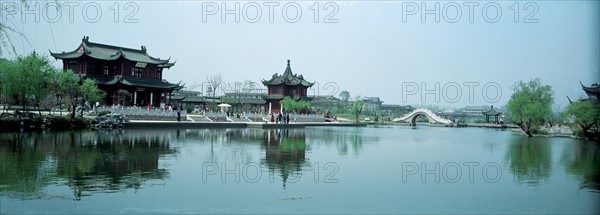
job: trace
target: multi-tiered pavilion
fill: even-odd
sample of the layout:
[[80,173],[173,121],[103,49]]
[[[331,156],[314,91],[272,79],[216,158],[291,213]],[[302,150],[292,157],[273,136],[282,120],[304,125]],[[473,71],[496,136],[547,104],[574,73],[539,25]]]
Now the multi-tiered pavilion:
[[171,92],[183,88],[180,84],[170,83],[163,79],[163,71],[173,66],[176,62],[170,62],[170,59],[162,59],[153,57],[149,55],[145,46],[141,46],[141,49],[135,49],[90,42],[89,37],[84,36],[81,43],[74,51],[58,53],[49,52],[56,59],[62,59],[64,70],[71,70],[85,79],[89,79],[93,80],[97,83],[99,88],[107,93],[104,101],[105,105],[115,105],[119,103],[117,92],[120,90],[126,90],[133,96],[125,102],[125,105],[154,106],[158,106],[162,103],[170,103],[169,99]]
[[311,83],[305,80],[302,75],[293,74],[290,65],[290,60],[287,60],[287,66],[283,74],[279,75],[276,73],[272,76],[270,80],[262,80],[262,82],[268,89],[268,93],[265,97],[267,107],[269,111],[269,114],[274,113],[279,113],[283,111],[281,102],[284,97],[288,96],[294,99],[299,100],[310,100],[307,96],[307,89],[315,83]]

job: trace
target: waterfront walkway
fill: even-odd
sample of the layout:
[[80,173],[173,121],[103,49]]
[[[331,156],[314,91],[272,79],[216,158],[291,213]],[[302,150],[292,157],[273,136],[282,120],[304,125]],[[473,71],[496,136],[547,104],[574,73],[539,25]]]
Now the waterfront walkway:
[[261,128],[268,129],[291,128],[302,128],[310,126],[326,126],[359,127],[364,127],[368,125],[364,123],[353,123],[331,122],[291,122],[288,124],[282,124],[258,122],[200,122],[184,121],[180,122],[174,121],[161,121],[139,120],[131,120],[125,124],[125,128]]

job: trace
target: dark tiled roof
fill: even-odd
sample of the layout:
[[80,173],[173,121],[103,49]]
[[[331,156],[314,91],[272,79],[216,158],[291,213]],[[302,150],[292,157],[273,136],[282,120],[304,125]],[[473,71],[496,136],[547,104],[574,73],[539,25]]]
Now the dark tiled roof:
[[308,87],[310,87],[315,83],[311,83],[305,80],[302,75],[296,75],[292,73],[290,65],[290,61],[289,59],[287,65],[286,69],[282,75],[274,74],[270,80],[262,80],[263,85],[275,85],[284,84],[290,86],[295,86],[300,85]]
[[83,78],[94,80],[97,84],[102,85],[113,85],[118,83],[129,86],[144,87],[155,88],[168,89],[177,90],[182,88],[183,86],[176,84],[171,83],[164,81],[157,80],[132,77],[112,76],[83,76]]
[[482,111],[482,114],[490,116],[496,116],[501,114],[501,112],[497,112],[494,108],[492,105],[490,109],[486,111]]
[[85,36],[82,40],[82,42],[76,50],[70,52],[54,53],[50,52],[51,56],[57,59],[76,59],[85,55],[95,59],[111,61],[116,60],[120,58],[124,58],[131,61],[158,65],[159,68],[169,68],[174,65],[174,62],[170,64],[169,59],[161,59],[152,57],[148,54],[145,46],[141,46],[141,50],[97,43],[89,42],[89,37]]
[[379,97],[364,97],[363,100],[366,101],[373,103],[377,103],[382,102],[384,101],[381,101]]
[[600,85],[596,83],[593,84],[589,87],[584,86],[583,83],[580,82],[581,85],[583,90],[589,95],[598,95],[600,92]]

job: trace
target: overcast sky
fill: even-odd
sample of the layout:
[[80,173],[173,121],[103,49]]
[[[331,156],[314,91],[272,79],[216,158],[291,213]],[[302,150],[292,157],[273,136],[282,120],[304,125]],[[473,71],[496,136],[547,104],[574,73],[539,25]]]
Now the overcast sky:
[[[177,60],[176,65],[164,73],[164,78],[171,82],[184,82],[188,85],[205,82],[208,75],[221,74],[225,82],[250,80],[259,82],[285,70],[286,60],[290,59],[293,72],[303,75],[307,80],[315,83],[309,94],[338,95],[341,90],[347,90],[354,96],[378,96],[387,104],[420,105],[435,105],[461,107],[468,105],[505,105],[512,92],[510,88],[517,81],[539,78],[554,89],[555,107],[562,107],[568,103],[566,96],[576,99],[584,96],[578,81],[588,85],[600,81],[600,4],[596,1],[535,1],[530,3],[519,1],[480,2],[416,1],[354,1],[328,2],[288,1],[284,2],[268,1],[207,2],[195,1],[100,1],[80,2],[59,0],[61,16],[57,16],[55,1],[41,1],[30,13],[20,14],[24,10],[21,1],[1,0],[1,21],[23,32],[30,43],[13,34],[12,41],[21,56],[35,50],[42,53],[72,51],[79,45],[83,36],[89,36],[92,42],[135,48],[145,45],[152,56]],[[239,4],[239,23],[234,14],[221,14],[227,10],[235,12],[235,3]],[[15,58],[5,51],[3,58]],[[339,88],[327,87],[330,82]],[[61,62],[52,60],[58,68]],[[295,12],[301,8],[301,17]]]

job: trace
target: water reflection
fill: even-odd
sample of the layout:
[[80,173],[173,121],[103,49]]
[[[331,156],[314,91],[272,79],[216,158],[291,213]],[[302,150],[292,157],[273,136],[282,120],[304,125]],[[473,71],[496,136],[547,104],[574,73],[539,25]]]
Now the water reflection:
[[339,155],[347,155],[351,151],[354,156],[358,156],[362,150],[364,143],[375,143],[379,141],[379,136],[370,136],[364,132],[364,128],[342,128],[344,129],[326,127],[320,128],[307,129],[308,135],[315,144],[324,145],[328,145],[335,144]]
[[598,144],[591,142],[579,141],[565,148],[561,158],[561,162],[568,173],[581,177],[580,189],[587,189],[600,190],[600,150]]
[[546,138],[540,137],[526,138],[518,136],[512,137],[512,143],[508,146],[508,150],[506,154],[506,158],[508,161],[510,170],[513,175],[516,182],[521,183],[526,183],[534,186],[538,185],[542,182],[547,181],[551,173],[551,148]]
[[[0,197],[2,213],[27,213],[34,214],[55,211],[78,214],[92,211],[103,214],[126,213],[264,213],[264,205],[268,205],[271,213],[295,213],[299,211],[307,213],[342,212],[368,213],[374,208],[381,213],[396,213],[421,211],[425,213],[508,213],[548,211],[559,213],[584,213],[597,214],[598,183],[600,151],[598,143],[564,138],[527,138],[511,132],[498,132],[485,129],[460,129],[440,128],[422,129],[309,127],[304,129],[274,130],[252,129],[187,129],[127,130],[123,132],[33,133],[0,133]],[[475,183],[469,182],[467,169],[462,169],[463,179],[460,183],[447,183],[455,171],[441,168],[439,174],[447,182],[435,183],[431,180],[419,180],[425,169],[412,175],[403,183],[402,163],[413,161],[429,163],[450,161],[469,162],[504,163],[510,179],[492,183],[480,175],[481,166],[476,167]],[[212,174],[207,173],[203,167],[207,163],[220,167]],[[487,145],[502,149],[501,153],[490,151]],[[325,168],[328,162],[339,168]],[[583,192],[578,189],[595,189],[590,192]],[[393,203],[399,201],[407,202],[401,205]],[[480,195],[484,190],[491,195]],[[437,207],[431,207],[431,202],[436,202]],[[80,198],[86,201],[72,202]]]
[[48,133],[0,133],[0,167],[0,191],[26,193],[40,192],[44,187],[52,183],[66,185],[72,189],[75,200],[95,192],[114,192],[125,189],[140,189],[146,180],[168,178],[168,171],[159,167],[159,157],[176,153],[175,149],[169,147],[169,137],[164,133],[141,131],[126,132],[118,131]]
[[260,162],[267,167],[271,174],[278,172],[282,179],[284,188],[289,180],[293,181],[299,178],[303,168],[308,167],[306,153],[307,147],[306,142],[305,129],[274,129],[272,130],[265,130],[265,135],[263,144],[265,152],[265,158]]

